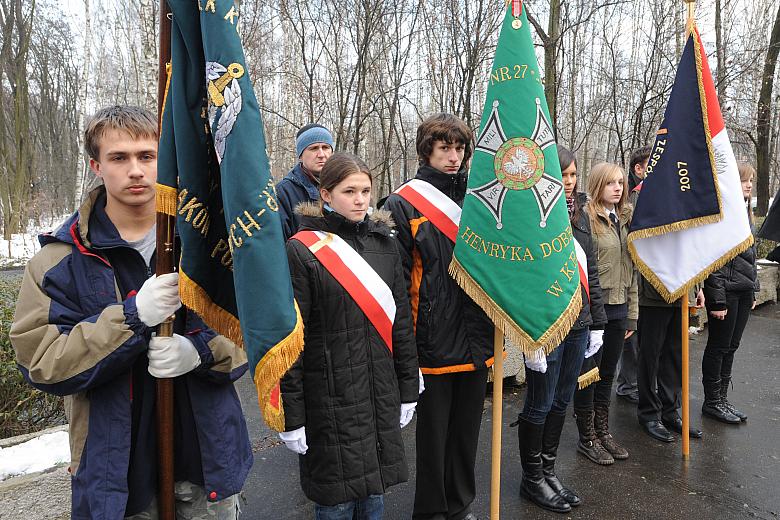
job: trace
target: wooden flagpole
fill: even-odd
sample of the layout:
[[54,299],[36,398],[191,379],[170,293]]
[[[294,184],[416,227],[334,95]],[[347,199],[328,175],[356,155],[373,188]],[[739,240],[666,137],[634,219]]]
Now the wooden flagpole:
[[[681,299],[681,312],[682,378],[682,411],[681,409],[682,429],[681,435],[682,441],[682,458],[685,460],[689,459],[690,453],[690,414],[689,391],[689,304],[688,293],[686,292]],[[695,19],[695,0],[683,0],[687,5],[686,33],[691,27]]]
[[[157,404],[158,466],[158,492],[157,503],[160,520],[175,520],[174,480],[173,425],[173,379],[157,379]],[[159,132],[162,132],[162,114],[167,83],[167,65],[171,58],[171,12],[166,0],[160,0],[160,13],[158,85],[158,112]],[[176,260],[174,252],[175,218],[158,211],[156,233],[156,275],[174,272]],[[173,316],[158,326],[157,336],[173,336]]]
[[492,424],[492,453],[490,507],[490,519],[498,520],[500,516],[500,486],[502,434],[503,388],[503,349],[504,337],[503,332],[496,326],[494,332],[494,354],[493,377]]

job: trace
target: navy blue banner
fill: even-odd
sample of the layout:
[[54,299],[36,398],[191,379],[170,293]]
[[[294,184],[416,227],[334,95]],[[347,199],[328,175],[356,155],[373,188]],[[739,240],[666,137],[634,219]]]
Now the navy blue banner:
[[711,137],[721,130],[722,124],[715,120],[711,122],[709,136],[702,107],[706,99],[704,86],[700,78],[701,64],[697,65],[696,55],[701,51],[692,33],[688,39],[680,62],[662,126],[657,135],[649,161],[646,178],[643,183],[631,225],[630,232],[643,231],[647,235],[654,235],[674,229],[684,229],[720,219],[721,210],[714,172]]

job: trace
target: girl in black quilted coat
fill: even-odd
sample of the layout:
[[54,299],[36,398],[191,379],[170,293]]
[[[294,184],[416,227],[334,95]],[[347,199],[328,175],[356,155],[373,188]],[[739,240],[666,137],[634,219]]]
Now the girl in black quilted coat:
[[285,430],[280,435],[290,449],[299,453],[301,485],[306,496],[315,503],[315,519],[380,519],[383,511],[382,496],[388,487],[408,480],[408,472],[400,430],[411,420],[418,397],[418,364],[409,303],[391,219],[387,212],[379,211],[367,216],[372,180],[367,166],[359,158],[338,152],[328,160],[320,176],[321,202],[299,206],[297,210],[301,218],[301,233],[308,230],[336,234],[355,250],[390,288],[396,305],[391,350],[353,298],[304,243],[294,237],[286,244],[295,297],[303,319],[305,340],[303,353],[281,381],[281,392],[285,413]]
[[[728,400],[727,396],[732,377],[732,366],[735,353],[739,346],[751,310],[755,305],[755,295],[759,289],[757,275],[755,246],[751,246],[705,280],[704,287],[705,300],[708,313],[709,336],[702,361],[702,380],[704,388],[705,398],[702,408],[703,414],[725,423],[738,424],[747,419],[746,414],[734,407]],[[741,162],[738,166],[744,196],[748,209],[752,188],[752,181],[755,171],[751,165]]]

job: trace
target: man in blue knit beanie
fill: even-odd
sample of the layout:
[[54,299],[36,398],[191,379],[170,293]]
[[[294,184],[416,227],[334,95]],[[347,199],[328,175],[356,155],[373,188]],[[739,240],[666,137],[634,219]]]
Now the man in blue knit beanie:
[[297,232],[299,225],[299,218],[293,211],[300,202],[319,201],[319,176],[325,163],[333,152],[334,142],[331,132],[320,124],[312,123],[301,128],[296,135],[296,153],[299,161],[293,169],[276,185],[276,189],[279,205],[279,211],[285,240]]

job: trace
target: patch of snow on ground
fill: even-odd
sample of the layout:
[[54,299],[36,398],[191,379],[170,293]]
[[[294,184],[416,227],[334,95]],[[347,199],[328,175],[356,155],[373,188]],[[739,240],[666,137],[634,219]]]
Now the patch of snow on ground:
[[5,448],[0,448],[0,482],[10,477],[42,471],[60,464],[69,462],[70,458],[69,437],[65,430],[53,433],[42,435],[23,443]]
[[0,268],[23,267],[32,256],[41,248],[37,238],[39,234],[54,231],[69,217],[67,215],[54,218],[47,222],[40,224],[31,222],[26,233],[12,234],[10,242],[10,257],[9,254],[9,241],[0,237]]

